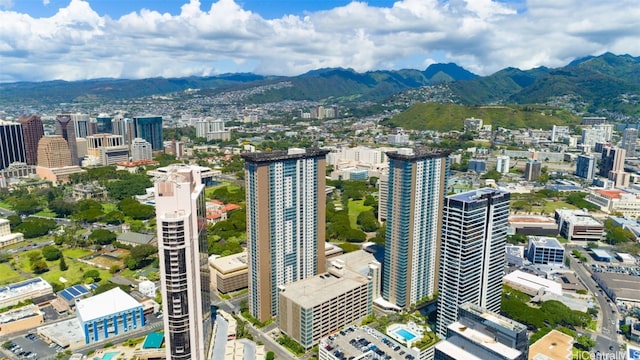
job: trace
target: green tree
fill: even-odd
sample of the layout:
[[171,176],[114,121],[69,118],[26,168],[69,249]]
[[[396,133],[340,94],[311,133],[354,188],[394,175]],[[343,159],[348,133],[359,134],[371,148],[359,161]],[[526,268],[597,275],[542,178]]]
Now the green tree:
[[357,229],[353,229],[351,228],[347,231],[346,236],[346,240],[350,242],[354,242],[359,243],[364,242],[366,239],[366,234],[362,231]]
[[357,223],[361,228],[365,232],[372,232],[378,230],[378,222],[376,217],[373,211],[364,211],[359,214],[357,218]]
[[576,339],[577,345],[581,348],[585,350],[589,350],[595,346],[597,342],[590,337],[585,335],[579,335]]
[[94,229],[88,238],[90,241],[100,245],[107,245],[113,243],[117,236],[114,232],[109,230],[103,229]]
[[480,177],[483,179],[492,179],[496,181],[496,182],[500,180],[502,176],[502,175],[499,171],[495,170],[489,170]]
[[59,267],[61,271],[66,271],[68,269],[68,265],[66,263],[64,256],[61,256],[60,258]]
[[122,212],[122,211],[117,210],[113,210],[105,214],[105,215],[102,220],[106,223],[109,224],[114,224],[118,225],[123,223],[125,218],[123,213]]
[[87,271],[82,275],[83,279],[86,280],[90,278],[94,280],[94,282],[99,282],[100,280],[100,275],[99,271],[95,269],[92,269]]
[[37,237],[45,235],[50,231],[57,227],[57,225],[53,219],[49,219],[29,217],[14,229],[17,232],[23,233],[24,237],[28,239]]
[[275,353],[271,351],[270,351],[266,353],[265,359],[268,360],[274,360],[275,358]]
[[33,262],[31,266],[32,270],[35,274],[41,274],[48,271],[49,269],[47,263],[43,260],[40,260]]
[[44,258],[48,261],[54,261],[59,259],[62,257],[62,253],[57,246],[52,245],[48,245],[44,247],[43,247],[41,251]]

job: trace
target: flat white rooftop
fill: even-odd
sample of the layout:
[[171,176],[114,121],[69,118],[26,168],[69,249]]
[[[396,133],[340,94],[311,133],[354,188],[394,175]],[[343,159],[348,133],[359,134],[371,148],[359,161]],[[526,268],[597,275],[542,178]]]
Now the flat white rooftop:
[[536,292],[543,288],[550,292],[560,295],[562,295],[562,286],[561,284],[551,280],[545,279],[541,277],[518,270],[516,270],[504,276],[503,281],[506,282],[510,282],[533,290]]
[[[459,322],[456,322],[448,326],[448,329],[471,341],[476,344],[497,354],[500,354],[508,359],[515,359],[519,357],[521,353],[519,350],[510,347],[495,340],[495,338],[475,329],[469,327]],[[456,357],[460,359],[469,359],[466,357]]]
[[441,341],[435,346],[435,350],[443,353],[454,359],[479,360],[483,360],[482,359],[453,344],[449,342],[445,341]]
[[78,319],[83,322],[102,318],[106,316],[134,309],[142,306],[139,302],[118,287],[105,292],[76,302],[76,311]]

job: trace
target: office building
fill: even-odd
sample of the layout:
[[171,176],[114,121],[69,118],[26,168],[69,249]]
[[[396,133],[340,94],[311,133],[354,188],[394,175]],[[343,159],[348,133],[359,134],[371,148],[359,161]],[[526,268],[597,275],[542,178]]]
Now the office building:
[[324,247],[325,239],[326,179],[326,155],[330,150],[311,148],[259,153],[246,153],[242,155],[245,161],[247,229],[247,243],[249,266],[249,285],[248,302],[250,313],[261,322],[276,316],[278,309],[278,287],[325,272],[326,265]]
[[630,157],[636,157],[636,145],[638,133],[638,129],[634,128],[628,128],[623,131],[622,135],[621,146],[626,152],[626,155]]
[[117,164],[119,162],[125,162],[129,160],[129,149],[124,143],[122,135],[104,134],[94,134],[86,137],[87,145],[87,162],[91,165],[109,166]]
[[166,358],[174,360],[183,359],[206,360],[210,348],[212,328],[210,293],[210,276],[208,261],[208,251],[205,214],[205,195],[199,168],[186,165],[170,165],[165,173],[155,178],[155,192],[157,231],[162,297],[164,308],[164,328],[166,348]]
[[40,117],[33,115],[30,116],[22,116],[18,119],[18,123],[21,125],[22,129],[26,159],[26,163],[29,165],[37,165],[37,154],[38,142],[44,135],[43,123]]
[[443,214],[441,250],[439,274],[440,278],[437,314],[437,331],[441,336],[445,336],[449,325],[457,320],[457,308],[466,301],[499,313],[502,288],[502,276],[505,263],[505,249],[508,224],[510,193],[500,190],[485,188],[446,197]]
[[67,143],[61,135],[49,135],[41,138],[38,145],[38,166],[48,168],[58,168],[72,165],[72,159],[70,150]]
[[99,114],[95,119],[96,124],[95,129],[95,133],[98,134],[111,134],[113,131],[113,126],[112,122],[113,120],[111,116],[107,114]]
[[139,116],[133,118],[133,133],[131,136],[134,138],[141,138],[151,143],[153,151],[163,150],[163,132],[162,128],[163,124],[161,116],[152,116]]
[[131,161],[149,160],[153,160],[152,146],[149,142],[141,138],[135,138],[131,144]]
[[577,157],[576,168],[576,176],[587,180],[591,180],[594,178],[595,174],[596,161],[595,156],[582,154]]
[[601,155],[601,162],[599,171],[599,175],[605,177],[609,177],[610,172],[617,172],[624,171],[624,164],[626,156],[626,151],[620,148],[608,146],[603,148]]
[[561,236],[570,241],[592,241],[596,242],[603,238],[604,234],[604,225],[589,215],[586,211],[580,210],[556,209],[554,217],[557,224],[558,222],[558,231]]
[[504,175],[505,174],[509,173],[510,165],[510,157],[505,155],[501,155],[496,157],[496,171]]
[[21,124],[13,122],[4,121],[0,120],[0,170],[7,168],[10,165],[15,162],[26,163],[25,144]]
[[551,136],[551,141],[554,142],[558,142],[564,139],[569,138],[572,134],[569,126],[565,126],[553,125]]
[[219,292],[225,294],[247,288],[248,284],[248,276],[247,255],[246,251],[241,253],[225,256],[210,260],[210,266],[212,270],[212,285]]
[[72,121],[70,114],[61,114],[56,117],[55,126],[55,134],[60,136],[66,141],[71,157],[71,165],[78,165],[79,161],[78,152],[76,142],[76,134],[74,121]]
[[486,166],[486,160],[482,159],[470,159],[468,163],[468,167],[467,171],[472,172],[479,174],[485,173],[487,171]]
[[419,149],[400,149],[396,152],[388,152],[389,163],[387,207],[386,240],[385,246],[383,298],[389,302],[401,308],[406,308],[424,298],[433,296],[437,289],[438,278],[439,246],[441,229],[442,209],[449,172],[448,150],[421,148]]
[[539,179],[541,174],[541,162],[537,160],[529,160],[525,165],[525,171],[524,176],[526,181],[535,181]]
[[565,249],[556,238],[549,237],[529,236],[529,241],[527,249],[527,258],[531,263],[555,266],[564,266],[564,259]]
[[207,117],[203,119],[199,119],[195,124],[196,132],[196,137],[204,138],[208,141],[217,140],[227,141],[231,139],[231,133],[225,129],[224,120],[220,119],[216,119],[211,117]]
[[447,327],[446,341],[442,341],[435,346],[434,360],[463,360],[481,359],[506,360],[528,360],[529,342],[526,326],[496,313],[469,302],[460,305],[458,312],[458,320]]
[[364,318],[372,313],[373,302],[372,291],[374,282],[380,283],[380,264],[374,259],[373,255],[360,250],[361,257],[369,258],[371,268],[365,267],[365,273],[349,267],[349,263],[341,257],[331,260],[326,273],[310,277],[281,287],[279,295],[278,328],[307,349],[318,343],[321,338],[335,332],[348,325],[360,323]]
[[76,301],[76,316],[83,329],[86,344],[90,344],[131,331],[138,329],[145,326],[145,318],[142,305],[118,286],[110,290],[94,296]]

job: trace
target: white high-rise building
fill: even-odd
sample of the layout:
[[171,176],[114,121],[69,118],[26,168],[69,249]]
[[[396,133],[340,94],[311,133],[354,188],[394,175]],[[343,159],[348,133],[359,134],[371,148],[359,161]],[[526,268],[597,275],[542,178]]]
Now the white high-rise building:
[[254,317],[262,322],[278,314],[278,287],[325,272],[325,257],[326,195],[325,190],[326,162],[325,158],[329,150],[310,148],[258,153],[242,153],[245,162],[248,266],[249,271],[248,298],[249,310]]
[[164,329],[166,348],[166,358],[173,360],[209,360],[212,329],[210,294],[210,278],[208,262],[207,229],[204,186],[200,174],[201,168],[196,166],[182,165],[171,165],[166,172],[155,179],[155,194],[158,244],[163,306],[165,311],[164,322]]
[[510,194],[504,191],[488,188],[446,196],[443,213],[439,277],[439,292],[437,312],[437,333],[443,337],[447,335],[447,327],[458,319],[458,307],[467,301],[494,312],[499,313],[502,289],[502,278],[505,261],[505,250],[508,222]]
[[226,141],[230,139],[230,132],[225,130],[224,120],[220,119],[216,119],[211,117],[206,117],[206,118],[197,120],[195,123],[196,133],[196,137],[204,138],[208,141],[215,140],[224,140]]
[[396,152],[388,152],[389,166],[387,185],[386,210],[387,217],[383,285],[383,298],[401,308],[406,308],[424,298],[433,296],[437,290],[439,257],[440,225],[442,217],[442,206],[446,192],[448,176],[448,150],[423,148],[419,149],[400,149]]
[[131,156],[133,161],[144,160],[153,160],[153,154],[152,145],[147,141],[141,138],[135,138],[131,144]]
[[496,157],[496,170],[502,174],[506,174],[509,173],[510,163],[510,157],[505,155],[501,155]]

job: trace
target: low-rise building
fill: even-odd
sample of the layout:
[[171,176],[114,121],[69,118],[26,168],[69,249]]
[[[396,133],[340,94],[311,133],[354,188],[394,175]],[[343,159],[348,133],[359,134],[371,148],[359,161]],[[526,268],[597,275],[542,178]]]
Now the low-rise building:
[[208,262],[213,270],[211,276],[214,289],[215,288],[222,294],[240,290],[248,287],[248,274],[247,253],[245,250],[244,252],[227,256],[217,258]]
[[555,219],[558,224],[560,235],[570,241],[599,241],[604,235],[604,225],[600,222],[589,215],[586,211],[578,210],[559,209],[555,211]]
[[0,314],[0,336],[8,335],[14,333],[37,327],[44,323],[44,314],[42,313],[37,305],[31,304],[23,307],[10,310]]
[[152,234],[146,234],[129,231],[125,231],[116,236],[116,240],[120,243],[125,245],[132,246],[144,245],[153,244],[156,239],[156,236]]
[[527,250],[527,259],[534,264],[541,264],[553,266],[564,266],[564,257],[565,249],[556,238],[533,236],[529,236],[529,242]]
[[98,199],[98,200],[107,198],[108,194],[106,187],[102,186],[97,181],[92,183],[82,184],[84,183],[75,184],[73,187],[73,191],[72,195],[74,199],[78,200],[87,199]]
[[631,305],[640,306],[640,290],[638,287],[638,277],[632,275],[609,272],[594,272],[592,277],[602,289],[613,301],[629,303]]
[[541,293],[548,292],[559,295],[563,294],[562,286],[560,283],[547,279],[528,273],[518,270],[516,270],[508,274],[503,277],[503,283],[510,287],[523,292],[531,296],[537,295]]
[[10,221],[6,219],[0,219],[0,249],[24,241],[24,237],[22,233],[11,233],[10,225]]
[[54,293],[53,292],[52,286],[46,281],[40,277],[38,277],[0,287],[0,308],[3,308],[15,305],[22,301],[42,296]]
[[640,197],[633,193],[617,189],[598,189],[592,191],[587,195],[586,200],[600,207],[603,212],[610,213],[621,213],[623,216],[636,217],[640,216]]
[[527,215],[512,215],[508,217],[509,228],[510,226],[509,232],[512,234],[534,235],[543,236],[554,236],[558,234],[558,225],[553,218],[547,216]]
[[89,344],[133,330],[145,325],[144,311],[142,305],[137,301],[118,287],[102,293],[76,302],[76,312],[77,318],[84,331],[85,343]]
[[562,360],[564,359],[569,360],[573,359],[573,354],[572,350],[574,341],[572,337],[556,330],[553,330],[531,345],[529,351],[529,360],[540,360],[547,359]]

